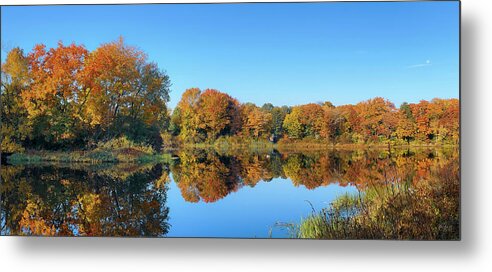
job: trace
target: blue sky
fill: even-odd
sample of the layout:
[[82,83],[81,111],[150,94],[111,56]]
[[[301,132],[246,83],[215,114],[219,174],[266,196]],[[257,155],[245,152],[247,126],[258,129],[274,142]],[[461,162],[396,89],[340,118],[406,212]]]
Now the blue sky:
[[[330,101],[336,105],[355,103],[377,96],[386,97],[398,106],[403,102],[417,102],[422,99],[430,100],[435,97],[454,98],[459,97],[459,2],[451,2],[359,3],[248,4],[193,5],[189,4],[94,6],[35,6],[1,7],[1,38],[3,48],[20,47],[29,52],[38,42],[53,48],[60,40],[67,44],[73,42],[84,45],[91,51],[103,43],[115,40],[121,35],[128,44],[135,45],[147,53],[150,60],[157,63],[161,69],[166,70],[172,81],[171,108],[176,105],[185,89],[192,87],[213,88],[226,92],[243,102],[253,102],[259,105],[268,102],[278,105],[295,105],[313,102]],[[2,51],[2,62],[6,56]]]

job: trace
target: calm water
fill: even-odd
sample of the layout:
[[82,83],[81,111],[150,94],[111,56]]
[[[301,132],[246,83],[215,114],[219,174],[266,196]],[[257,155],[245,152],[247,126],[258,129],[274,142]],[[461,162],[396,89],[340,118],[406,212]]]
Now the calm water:
[[354,151],[293,152],[260,152],[246,151],[226,153],[202,150],[184,150],[175,153],[177,159],[171,164],[104,164],[100,165],[70,164],[2,165],[0,235],[114,236],[187,237],[290,237],[288,224],[297,224],[312,213],[326,207],[339,196],[348,193],[354,194],[363,193],[366,188],[375,184],[390,184],[394,182],[417,182],[431,174],[435,166],[458,161],[458,150],[404,150],[391,152],[358,150]]

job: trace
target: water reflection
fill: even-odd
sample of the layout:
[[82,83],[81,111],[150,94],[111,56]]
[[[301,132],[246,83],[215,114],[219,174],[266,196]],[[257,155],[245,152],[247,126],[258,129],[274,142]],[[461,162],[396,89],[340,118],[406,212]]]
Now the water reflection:
[[142,167],[121,165],[90,167],[78,165],[66,166],[29,165],[27,166],[2,166],[1,173],[2,182],[1,193],[2,200],[1,219],[1,235],[8,235],[107,236],[163,236],[168,232],[169,226],[167,222],[168,212],[166,205],[166,181],[168,177],[168,171],[161,165]]
[[220,199],[244,186],[254,187],[258,182],[263,181],[267,182],[275,178],[289,179],[296,186],[303,186],[308,189],[313,189],[331,184],[342,186],[352,185],[362,191],[369,186],[399,182],[415,183],[425,178],[438,166],[449,162],[458,160],[458,151],[454,149],[442,150],[399,150],[390,152],[383,150],[374,150],[307,152],[292,152],[280,153],[275,151],[266,153],[242,151],[230,154],[207,150],[184,150],[179,153],[179,161],[171,167],[173,177],[181,191],[183,198],[191,202],[214,202]]
[[[452,163],[458,168],[458,150],[401,150],[392,152],[376,150],[305,152],[254,152],[249,150],[226,153],[210,150],[193,149],[177,151],[177,159],[173,164],[139,165],[118,164],[114,165],[2,165],[0,235],[118,236],[166,236],[171,229],[181,227],[171,225],[173,210],[184,209],[185,204],[167,203],[170,180],[174,181],[171,187],[179,189],[180,197],[188,203],[200,203],[204,205],[202,212],[207,213],[207,208],[225,198],[230,194],[246,188],[250,191],[265,192],[265,185],[258,189],[258,184],[280,179],[290,183],[300,191],[335,185],[341,188],[354,186],[361,192],[374,185],[383,186],[398,182],[404,182],[410,186],[426,178],[443,165]],[[263,198],[262,206],[254,206],[255,198],[251,193],[248,198],[229,203],[231,209],[248,202],[252,213],[261,214],[273,225],[278,218],[273,214],[262,214],[267,201]],[[197,226],[195,236],[210,236],[211,231],[199,231]],[[270,186],[270,190],[281,190],[286,187]],[[295,219],[303,216],[295,214]],[[229,236],[224,232],[223,237]]]

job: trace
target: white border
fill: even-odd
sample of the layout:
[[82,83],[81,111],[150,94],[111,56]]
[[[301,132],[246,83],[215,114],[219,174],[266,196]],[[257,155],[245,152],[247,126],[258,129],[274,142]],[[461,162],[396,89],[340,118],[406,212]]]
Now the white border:
[[[462,202],[463,216],[462,221],[463,233],[461,242],[329,241],[291,241],[200,239],[122,239],[100,238],[73,239],[67,238],[32,238],[0,237],[0,271],[174,271],[190,270],[203,271],[354,271],[492,271],[492,235],[491,206],[492,180],[489,173],[492,152],[490,143],[492,134],[491,123],[492,87],[490,83],[492,38],[490,34],[492,27],[490,0],[462,0],[462,84],[461,88],[462,116]],[[73,1],[43,1],[1,0],[0,4],[111,3],[125,3],[150,2],[137,0]],[[155,2],[185,2],[176,0]],[[197,0],[192,2],[208,2]]]

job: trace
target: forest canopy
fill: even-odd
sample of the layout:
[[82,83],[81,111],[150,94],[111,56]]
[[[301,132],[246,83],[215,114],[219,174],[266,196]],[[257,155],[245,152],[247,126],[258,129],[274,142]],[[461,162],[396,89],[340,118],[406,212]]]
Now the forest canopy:
[[148,145],[157,151],[168,145],[205,143],[212,144],[218,141],[225,141],[244,144],[259,141],[287,144],[302,142],[314,142],[324,144],[366,144],[389,143],[397,145],[408,144],[459,144],[459,100],[434,98],[431,102],[423,100],[418,103],[404,103],[398,108],[388,100],[378,97],[352,105],[335,106],[330,101],[292,106],[277,106],[267,103],[260,107],[252,103],[242,103],[229,94],[213,89],[190,88],[185,91],[175,109],[171,112],[167,106],[171,83],[168,75],[141,50],[136,47],[128,45],[121,39],[103,44],[91,52],[82,45],[58,43],[56,48],[48,48],[42,44],[37,45],[28,53],[17,47],[9,51],[2,66],[1,105],[2,152],[18,152],[27,149],[92,149],[100,142],[106,142],[116,138],[125,137],[133,142]]
[[182,141],[194,143],[199,142],[213,142],[222,137],[231,137],[246,140],[268,140],[273,142],[280,141],[284,143],[305,142],[316,142],[328,144],[365,144],[390,142],[394,144],[408,144],[412,142],[443,144],[457,144],[459,139],[459,99],[442,99],[436,98],[429,102],[424,100],[413,104],[403,103],[400,108],[396,108],[393,103],[383,98],[378,97],[352,105],[335,106],[330,102],[278,107],[266,102],[261,108],[251,103],[241,104],[234,98],[224,93],[211,89],[202,91],[196,87],[185,91],[171,118],[171,132]]

